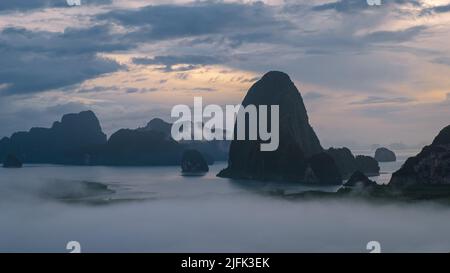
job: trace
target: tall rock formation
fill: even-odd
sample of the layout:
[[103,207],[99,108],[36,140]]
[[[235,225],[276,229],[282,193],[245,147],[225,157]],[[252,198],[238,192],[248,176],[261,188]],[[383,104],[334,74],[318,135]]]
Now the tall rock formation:
[[269,152],[260,150],[261,140],[233,140],[230,147],[228,168],[220,172],[218,176],[231,178],[265,180],[283,180],[321,184],[342,184],[341,176],[334,161],[329,155],[325,154],[319,140],[309,122],[308,115],[301,96],[298,90],[287,74],[280,72],[269,72],[251,87],[243,101],[242,106],[253,105],[279,105],[280,114],[279,118],[279,148],[275,151]]
[[389,185],[395,187],[422,186],[430,186],[443,185],[450,186],[450,125],[440,131],[430,146],[425,146],[419,154],[413,157],[409,158],[399,170],[393,174]]

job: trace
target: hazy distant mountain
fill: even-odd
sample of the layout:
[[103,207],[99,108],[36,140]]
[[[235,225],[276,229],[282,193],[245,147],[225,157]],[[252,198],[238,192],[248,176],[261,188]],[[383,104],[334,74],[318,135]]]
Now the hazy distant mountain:
[[323,184],[341,184],[342,180],[338,169],[333,159],[324,152],[319,140],[309,122],[308,115],[301,96],[298,90],[287,74],[280,72],[269,72],[251,87],[243,101],[242,105],[279,105],[280,113],[280,140],[278,150],[269,152],[260,150],[261,140],[252,141],[248,140],[242,141],[233,140],[230,148],[228,168],[220,172],[219,176],[232,178],[266,180],[289,180],[308,183]]
[[145,127],[138,128],[137,130],[142,131],[153,131],[160,132],[167,136],[170,136],[171,134],[171,130],[172,124],[165,121],[159,118],[154,118],[150,122],[149,121]]
[[13,154],[26,163],[48,163],[71,164],[83,164],[85,157],[84,152],[92,146],[106,144],[106,136],[102,131],[99,121],[92,111],[85,111],[77,114],[70,114],[64,115],[60,121],[55,122],[51,128],[33,128],[27,132],[19,132],[15,133],[9,138],[3,138],[0,142],[0,158],[3,160],[7,154]]
[[[226,140],[199,141],[191,140],[183,140],[179,142],[184,145],[189,149],[193,149],[197,150],[203,154],[210,164],[215,161],[222,161],[227,160],[228,156],[230,141]],[[139,131],[155,131],[163,133],[167,138],[171,138],[171,132],[172,124],[165,121],[159,118],[154,118],[144,127],[138,128]],[[201,130],[203,124],[198,124],[196,125],[192,124],[193,128],[198,125]],[[224,140],[226,135],[225,131],[223,129]]]
[[112,135],[105,144],[93,147],[89,152],[90,164],[97,165],[127,165],[131,166],[160,165],[179,165],[184,146],[169,138],[161,132],[125,129],[121,129]]
[[180,164],[182,152],[187,149],[195,148],[203,154],[210,164],[217,160],[226,160],[228,151],[228,141],[199,141],[177,142],[173,140],[170,133],[172,124],[166,122],[158,118],[151,120],[146,127],[135,129],[122,129],[117,131],[108,139],[102,131],[99,121],[93,111],[86,111],[76,114],[65,114],[60,121],[55,122],[51,128],[33,128],[27,132],[16,132],[9,138],[0,139],[0,163],[10,154],[16,156],[24,163],[40,163],[86,165],[176,165]]
[[399,142],[397,143],[392,143],[382,146],[384,145],[378,144],[374,144],[370,145],[370,148],[371,150],[375,150],[379,148],[386,147],[392,150],[397,151],[410,149],[414,149],[419,148],[424,146],[421,144],[412,144],[410,145]]
[[430,146],[425,146],[419,154],[408,159],[402,167],[402,168],[393,174],[389,185],[403,187],[421,185],[450,185],[450,125],[442,129]]
[[372,176],[379,175],[380,168],[378,162],[374,158],[367,156],[358,155],[355,157],[351,151],[347,147],[339,148],[335,148],[331,147],[326,151],[335,161],[338,167],[340,172],[344,178],[350,177],[354,172],[359,171],[367,175]]

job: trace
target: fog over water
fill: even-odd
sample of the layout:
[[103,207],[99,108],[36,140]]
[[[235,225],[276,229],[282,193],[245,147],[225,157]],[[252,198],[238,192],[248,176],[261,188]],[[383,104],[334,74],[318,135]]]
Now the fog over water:
[[[275,185],[264,183],[241,183],[214,177],[225,163],[213,165],[209,174],[203,177],[181,177],[178,167],[79,167],[34,165],[15,170],[0,169],[0,251],[67,252],[65,248],[68,241],[80,241],[83,252],[237,252],[328,252],[367,252],[366,243],[375,240],[381,243],[382,251],[390,252],[401,251],[431,251],[450,252],[450,207],[427,202],[417,203],[373,203],[361,200],[290,200],[270,195],[266,193],[281,190],[288,192],[303,191],[305,187],[290,185]],[[382,171],[386,172],[395,166],[382,163]],[[337,188],[328,187],[321,189],[331,191]],[[377,179],[386,180],[389,173]],[[105,189],[102,184],[107,186],[111,191]]]

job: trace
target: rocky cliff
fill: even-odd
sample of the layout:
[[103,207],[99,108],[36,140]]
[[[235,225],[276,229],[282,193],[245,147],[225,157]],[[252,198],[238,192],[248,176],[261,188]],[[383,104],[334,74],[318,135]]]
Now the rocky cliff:
[[324,153],[319,140],[310,124],[306,109],[301,96],[298,90],[287,74],[280,72],[269,72],[251,87],[243,101],[242,106],[253,105],[257,106],[264,105],[279,105],[279,145],[277,150],[269,152],[260,150],[261,139],[253,140],[233,140],[230,147],[228,168],[217,174],[222,177],[262,180],[278,180],[320,184],[342,184],[341,176],[333,159],[328,155]]
[[446,186],[450,186],[450,125],[442,129],[430,146],[425,146],[419,154],[413,157],[409,158],[399,170],[393,174],[389,185],[395,187],[422,186],[437,186],[441,185]]

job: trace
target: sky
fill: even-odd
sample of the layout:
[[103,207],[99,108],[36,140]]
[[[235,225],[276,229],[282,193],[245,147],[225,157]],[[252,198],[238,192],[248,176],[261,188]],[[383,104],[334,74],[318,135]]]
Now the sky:
[[204,103],[239,104],[250,87],[266,72],[276,70],[288,73],[303,96],[311,123],[324,146],[344,146],[357,147],[374,144],[404,143],[410,145],[429,143],[443,127],[450,124],[450,0],[383,0],[381,6],[369,6],[365,0],[299,0],[241,1],[141,0],[81,0],[81,6],[68,6],[65,0],[0,0],[0,137],[37,126],[48,127],[63,114],[91,109],[99,116],[104,132],[109,135],[121,128],[136,128],[159,116],[169,121],[171,108],[177,104],[193,105],[194,96],[203,96]]

